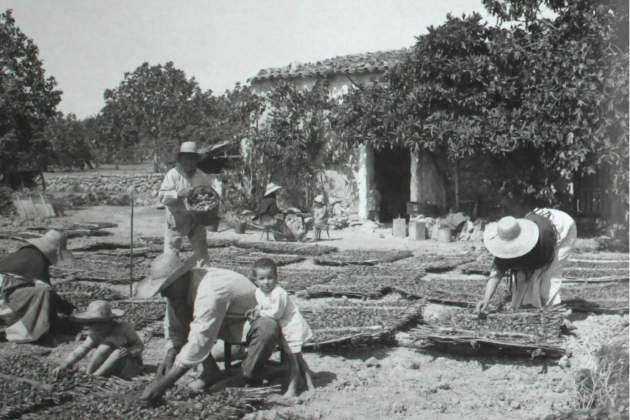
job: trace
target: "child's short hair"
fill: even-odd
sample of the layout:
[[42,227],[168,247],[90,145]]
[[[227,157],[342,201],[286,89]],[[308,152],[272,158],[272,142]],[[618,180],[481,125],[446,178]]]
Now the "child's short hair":
[[252,275],[255,276],[258,269],[268,270],[272,271],[277,277],[277,264],[272,259],[268,258],[260,258],[254,262],[252,269]]

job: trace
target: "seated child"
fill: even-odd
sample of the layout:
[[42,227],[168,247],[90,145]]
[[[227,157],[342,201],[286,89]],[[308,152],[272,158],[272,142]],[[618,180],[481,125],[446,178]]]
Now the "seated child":
[[329,217],[327,208],[323,194],[318,194],[314,199],[312,211],[313,215],[313,220],[315,240],[320,240],[322,230],[328,231],[328,217]]
[[305,377],[307,388],[313,388],[312,373],[309,368],[301,353],[302,345],[312,337],[312,331],[297,307],[283,288],[277,285],[277,266],[273,260],[266,258],[261,258],[254,263],[252,274],[258,287],[255,292],[257,304],[253,317],[269,317],[277,320],[280,326],[283,338],[282,342],[283,350],[288,356],[290,363],[290,381],[285,396],[296,396],[298,384],[301,374]]
[[96,300],[90,303],[85,311],[75,315],[71,318],[78,322],[86,324],[88,328],[88,336],[82,344],[69,354],[61,365],[55,369],[54,374],[58,375],[82,359],[93,349],[95,350],[87,367],[87,373],[99,376],[115,375],[125,379],[129,379],[140,374],[142,370],[142,353],[144,344],[132,326],[127,322],[115,320],[125,313],[120,310],[111,308],[109,302]]

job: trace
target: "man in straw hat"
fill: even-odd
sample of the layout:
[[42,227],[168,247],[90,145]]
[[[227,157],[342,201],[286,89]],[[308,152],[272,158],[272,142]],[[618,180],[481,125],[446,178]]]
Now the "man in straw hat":
[[560,290],[563,268],[577,236],[576,222],[566,213],[553,209],[536,209],[520,219],[509,216],[487,226],[484,232],[484,245],[495,258],[483,300],[477,304],[477,311],[481,312],[487,309],[490,300],[494,294],[499,283],[505,274],[510,274],[511,308],[516,309],[523,305],[531,305],[538,308],[548,305],[560,303]]
[[194,187],[203,186],[213,187],[211,177],[196,168],[200,158],[195,142],[182,142],[178,153],[176,166],[167,172],[161,185],[159,193],[160,202],[166,206],[166,225],[164,243],[164,252],[171,252],[178,253],[181,249],[184,236],[189,238],[194,253],[206,261],[209,259],[205,227],[196,222],[186,205],[186,199]]
[[256,305],[254,284],[246,277],[230,270],[198,266],[193,257],[182,264],[176,254],[166,253],[156,258],[151,267],[151,276],[138,283],[136,297],[147,298],[160,294],[167,298],[167,315],[165,319],[165,331],[167,342],[167,352],[158,370],[158,378],[145,389],[142,398],[148,402],[155,401],[193,366],[202,364],[201,376],[190,385],[196,389],[202,389],[221,379],[221,373],[211,354],[211,350],[221,332],[223,338],[232,343],[246,341],[248,354],[242,364],[243,380],[251,384],[260,384],[263,366],[274,350],[280,338],[279,326],[274,320],[261,318],[245,326],[245,313]]
[[0,321],[8,326],[5,331],[6,340],[16,342],[33,342],[38,340],[51,328],[51,324],[55,321],[57,312],[67,314],[71,313],[74,308],[71,304],[60,298],[51,288],[49,266],[72,262],[72,254],[66,249],[67,243],[66,237],[62,232],[55,230],[50,230],[42,237],[29,240],[27,244],[16,251],[0,259]]

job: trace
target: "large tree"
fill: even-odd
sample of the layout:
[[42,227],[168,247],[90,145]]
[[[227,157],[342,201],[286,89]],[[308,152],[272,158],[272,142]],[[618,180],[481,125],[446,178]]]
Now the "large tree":
[[117,88],[105,90],[106,105],[103,110],[104,120],[109,123],[108,129],[111,133],[104,140],[113,142],[113,154],[119,154],[128,143],[136,143],[136,146],[144,147],[148,155],[153,157],[155,170],[162,169],[164,162],[169,160],[179,143],[187,139],[185,129],[194,114],[190,112],[193,99],[202,94],[194,78],[188,78],[182,70],[176,68],[171,61],[163,65],[150,66],[147,62],[141,65],[132,72],[126,73],[123,80]]
[[0,173],[1,177],[0,182],[9,183],[16,187],[15,179],[11,180],[11,175],[21,171],[42,171],[50,161],[50,145],[42,135],[48,120],[56,114],[56,107],[60,101],[61,91],[56,89],[56,82],[54,78],[46,76],[37,46],[17,26],[10,10],[0,14]]

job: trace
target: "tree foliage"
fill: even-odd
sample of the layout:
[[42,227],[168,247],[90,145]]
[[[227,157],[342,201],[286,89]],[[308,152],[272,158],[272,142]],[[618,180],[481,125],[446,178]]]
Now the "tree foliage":
[[[428,28],[428,33],[420,37],[408,59],[387,74],[385,84],[369,86],[349,94],[335,119],[343,138],[353,144],[366,142],[378,148],[395,144],[436,152],[452,161],[470,157],[485,157],[494,163],[496,186],[509,194],[532,199],[540,203],[552,204],[563,197],[563,185],[583,175],[615,167],[614,187],[619,191],[627,191],[628,143],[628,4],[620,1],[595,2],[588,0],[565,1],[559,0],[485,0],[489,12],[497,15],[497,26],[487,25],[478,14],[459,17],[448,16],[444,25]],[[541,12],[544,6],[555,14],[553,18],[544,17]]]
[[106,103],[101,113],[101,127],[109,154],[120,162],[121,154],[131,147],[143,148],[147,156],[153,157],[156,170],[172,157],[178,144],[187,139],[185,130],[192,116],[190,112],[192,103],[195,97],[202,94],[195,80],[187,78],[183,71],[176,68],[171,61],[163,65],[150,66],[147,62],[141,65],[132,72],[126,73],[123,80],[117,88],[106,90],[104,95]]
[[56,114],[56,107],[60,101],[61,92],[56,89],[56,80],[51,77],[46,78],[44,69],[37,46],[18,28],[10,10],[0,14],[0,166],[1,182],[8,182],[10,175],[22,171],[42,171],[50,162],[50,145],[42,135],[47,121]]
[[279,83],[258,100],[263,100],[252,115],[254,120],[249,132],[244,170],[250,182],[250,196],[256,197],[261,195],[267,182],[272,181],[281,183],[294,205],[303,207],[310,203],[311,195],[322,183],[321,177],[327,165],[340,157],[339,151],[335,147],[335,138],[331,128],[330,116],[337,103],[330,96],[328,82],[319,80],[310,89],[300,89],[288,83]]
[[78,120],[74,114],[69,114],[65,116],[60,115],[50,120],[44,131],[44,137],[50,144],[52,148],[52,154],[53,164],[59,168],[68,169],[83,169],[87,167],[92,168],[95,162],[95,157],[93,152],[96,139],[94,130],[92,129],[93,123],[93,118],[89,118],[82,120]]

